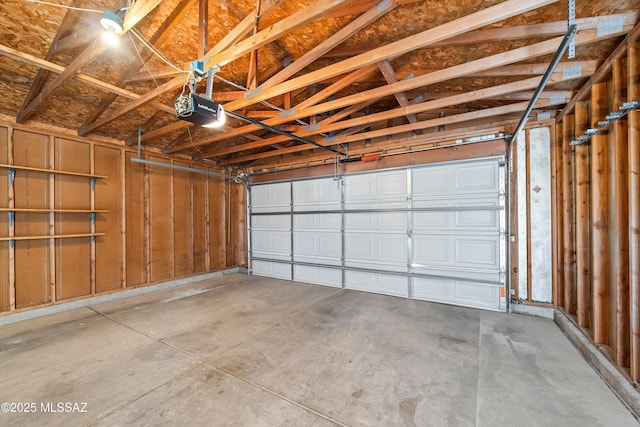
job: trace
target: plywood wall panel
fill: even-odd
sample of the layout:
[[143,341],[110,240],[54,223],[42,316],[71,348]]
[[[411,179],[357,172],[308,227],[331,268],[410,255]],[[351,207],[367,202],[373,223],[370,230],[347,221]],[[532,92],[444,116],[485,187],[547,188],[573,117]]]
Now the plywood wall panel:
[[[48,240],[15,241],[16,293],[16,308],[22,308],[47,303],[50,299],[50,271],[49,248]],[[49,192],[48,187],[48,174],[35,172],[17,171],[14,185],[15,191],[15,206],[21,208],[47,208]],[[14,164],[42,168],[48,168],[48,153],[49,137],[16,129],[13,140],[14,146]],[[49,234],[49,215],[40,213],[16,213],[15,231],[17,236],[45,235]]]
[[[173,192],[174,230],[175,274],[178,277],[190,274],[193,270],[192,265],[193,255],[192,232],[193,228],[192,201],[192,192],[191,183],[194,178],[191,173],[178,170],[173,170]],[[184,167],[190,167],[189,163],[175,162],[176,165]]]
[[[173,257],[172,240],[172,220],[171,216],[172,206],[172,171],[169,169],[151,166],[149,169],[149,192],[150,214],[150,257],[151,281],[156,281],[168,279],[172,276]],[[162,158],[150,156],[149,160],[157,162],[170,163]]]
[[96,209],[109,211],[96,215],[96,232],[106,234],[96,238],[96,293],[116,289],[122,287],[121,278],[122,261],[121,226],[121,194],[122,190],[121,173],[121,159],[120,150],[96,146],[95,151],[95,174],[107,176],[107,179],[100,179],[96,181],[95,190]]
[[[81,238],[59,239],[55,240],[56,280],[56,299],[62,300],[91,294],[91,237],[82,237]],[[91,209],[90,199],[91,187],[89,178],[76,176],[56,175],[54,205],[55,209]],[[55,139],[55,169],[61,170],[85,173],[91,173],[90,158],[90,144],[61,139]],[[55,233],[61,235],[91,233],[91,219],[89,214],[56,213],[55,218]]]
[[207,179],[206,175],[193,174],[193,263],[193,273],[198,273],[206,270],[206,265],[205,258],[207,254],[205,238],[205,231],[207,227],[206,221],[207,217],[206,212],[208,208],[208,194],[206,193]]
[[[37,209],[42,212],[16,212],[15,228],[9,229],[9,215],[0,211],[0,237],[7,237],[14,230],[17,236],[39,236],[33,240],[16,242],[13,250],[8,242],[0,242],[0,313],[6,313],[14,307],[18,309],[35,307],[133,286],[138,286],[196,273],[219,270],[229,266],[244,265],[246,254],[246,205],[244,187],[217,177],[142,165],[130,161],[136,154],[119,147],[69,139],[24,126],[4,124],[0,129],[0,163],[20,165],[46,169],[106,175],[107,179],[96,179],[92,198],[90,177],[17,170],[13,188],[15,195],[11,200],[8,173],[0,173],[0,206]],[[51,208],[70,210],[108,210],[95,216],[95,232],[106,234],[92,241],[91,237],[48,239],[49,234],[88,234],[93,230],[90,212],[50,212]],[[170,164],[170,160],[161,155],[144,156],[153,161]],[[192,163],[174,160],[179,166],[196,167]]]
[[131,162],[130,159],[136,156],[132,153],[127,153],[125,157],[125,187],[126,201],[125,205],[126,241],[126,286],[134,286],[144,283],[146,279],[145,266],[145,247],[144,196],[144,167],[140,164]]
[[227,267],[242,266],[246,265],[246,205],[245,188],[240,184],[231,181],[227,181],[227,190],[229,194],[227,201],[229,204],[229,216],[227,222],[228,229],[227,244]]
[[[9,285],[9,242],[0,242],[0,312],[10,310]],[[8,197],[9,182],[8,177],[8,170],[0,170],[0,206],[7,207],[9,202]],[[6,164],[9,163],[8,152],[8,129],[4,127],[0,127],[0,163]],[[8,214],[3,211],[0,215],[0,236],[4,237],[8,236]]]
[[226,203],[225,182],[224,178],[208,177],[209,213],[209,246],[210,270],[216,270],[225,268],[226,264],[226,229],[225,225],[226,217]]

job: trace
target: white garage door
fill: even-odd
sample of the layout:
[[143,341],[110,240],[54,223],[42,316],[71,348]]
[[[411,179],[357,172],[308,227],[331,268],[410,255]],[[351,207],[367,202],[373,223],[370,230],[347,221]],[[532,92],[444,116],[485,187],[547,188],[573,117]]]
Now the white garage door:
[[255,185],[251,191],[251,265],[253,274],[295,280],[304,282],[495,310],[505,310],[506,232],[504,165],[499,157],[344,176],[339,179],[327,178]]

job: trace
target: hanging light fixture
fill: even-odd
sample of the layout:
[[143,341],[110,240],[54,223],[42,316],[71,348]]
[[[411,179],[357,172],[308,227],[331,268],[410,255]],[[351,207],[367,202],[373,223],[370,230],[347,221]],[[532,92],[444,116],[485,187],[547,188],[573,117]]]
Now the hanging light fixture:
[[122,8],[119,11],[113,12],[109,10],[105,10],[102,17],[100,21],[101,26],[108,32],[114,34],[121,34],[123,31],[123,17],[125,12]]

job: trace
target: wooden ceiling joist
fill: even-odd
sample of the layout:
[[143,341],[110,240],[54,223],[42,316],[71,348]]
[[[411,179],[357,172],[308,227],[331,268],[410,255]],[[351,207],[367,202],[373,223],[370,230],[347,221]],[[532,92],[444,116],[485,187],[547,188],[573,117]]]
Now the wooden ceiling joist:
[[[317,141],[320,145],[329,146],[351,143],[353,142],[382,137],[388,137],[391,135],[438,127],[449,124],[465,122],[482,118],[498,116],[511,113],[520,113],[526,109],[528,102],[522,102],[496,107],[445,117],[397,126],[372,131],[348,136],[338,136],[327,140]],[[303,144],[283,149],[253,154],[239,157],[225,161],[225,165],[244,163],[254,160],[277,156],[284,154],[290,154],[301,151],[308,150],[313,146]],[[540,100],[535,106],[539,108],[554,105],[547,100]]]
[[[396,76],[395,72],[391,64],[388,60],[383,60],[377,64],[387,83],[390,84],[396,83],[398,80]],[[410,104],[405,92],[398,92],[393,94],[401,107],[406,107]],[[406,116],[408,121],[411,123],[415,123],[418,121],[415,114],[407,114]]]
[[139,22],[156,8],[163,0],[137,0],[127,11],[123,23],[123,33],[125,33],[135,26]]
[[[363,75],[368,74],[376,65],[371,65],[348,74],[332,85],[317,93],[299,104],[297,108],[308,108],[327,98],[352,83],[361,79]],[[207,143],[213,142],[219,140],[243,135],[255,130],[262,129],[257,125],[251,124],[242,127],[234,129],[226,133],[207,137]],[[169,153],[179,152],[190,147],[204,145],[201,139],[186,145],[177,146],[170,148],[166,147],[164,152]],[[290,119],[282,120],[282,114],[279,114],[278,117],[264,121],[264,125],[280,125],[292,120]]]
[[[164,115],[163,111],[159,110],[148,119],[140,127],[140,133],[146,132],[149,129]],[[139,138],[139,133],[137,128],[136,131],[129,136],[126,140],[127,145],[131,146],[135,143],[137,143]]]
[[373,22],[386,14],[397,6],[396,2],[392,1],[386,1],[369,10],[345,26],[307,53],[302,57],[298,59],[268,80],[260,85],[261,89],[266,89],[282,82],[294,75],[344,41]]
[[[370,125],[374,123],[392,119],[408,114],[415,114],[428,111],[437,111],[452,106],[474,101],[490,98],[496,96],[520,91],[528,89],[535,89],[541,81],[541,77],[535,77],[524,80],[447,97],[382,112],[326,125],[322,123],[312,130],[307,130],[297,133],[296,136],[305,137],[331,132],[355,126]],[[240,146],[219,149],[206,153],[205,158],[211,158],[236,151],[244,151],[259,148],[270,143],[284,141],[283,136],[277,136],[258,143],[247,143]],[[552,77],[551,84],[556,83],[563,80],[562,73],[555,73]],[[579,75],[572,78],[581,78],[587,75]]]
[[[151,38],[149,42],[156,47],[162,44],[181,21],[185,11],[196,1],[194,0],[181,0],[166,20],[162,24],[156,32]],[[114,93],[109,93],[99,102],[94,110],[87,115],[81,128],[84,128],[99,118],[113,102],[118,95]],[[121,75],[119,80],[116,85],[121,87],[125,84],[127,74],[139,69],[141,65],[136,58]],[[154,54],[143,46],[140,51],[140,55],[143,62],[148,61]]]
[[[267,120],[270,126],[281,124],[294,119],[322,113],[328,111],[334,110],[357,103],[390,95],[395,93],[433,84],[453,78],[471,74],[492,66],[498,66],[516,62],[529,58],[549,54],[555,52],[562,38],[560,37],[498,54],[424,75],[366,91],[354,95],[341,98],[308,108],[296,109],[295,113],[283,118]],[[622,33],[611,34],[600,37],[592,30],[577,34],[576,39],[576,46],[583,45],[615,36]],[[221,136],[213,136],[194,141],[193,145],[198,146],[225,139]],[[246,149],[246,146],[237,146],[238,151]],[[404,109],[403,115],[412,110]],[[467,99],[459,100],[462,104]]]
[[[316,19],[324,13],[339,6],[349,0],[337,0],[327,1],[319,0],[316,5],[305,9],[282,20],[268,28],[240,42],[233,44],[219,52],[214,48],[202,58],[206,69],[216,65],[223,65],[268,43],[287,33]],[[161,95],[185,84],[184,77],[178,76],[144,95],[139,99],[122,107],[108,117],[81,128],[78,134],[85,135],[109,123]],[[241,34],[249,31],[255,20],[255,15],[253,20],[243,20],[241,24],[247,28],[238,28],[237,33]],[[230,32],[224,41],[233,39]]]
[[[567,21],[556,21],[547,23],[526,25],[473,31],[432,44],[431,47],[438,47],[464,45],[496,42],[557,36],[565,34],[567,30]],[[361,54],[383,46],[383,44],[368,44],[363,45],[340,47],[333,50],[324,56],[329,58],[336,57],[349,57]],[[590,17],[575,20],[579,31],[590,30],[597,29],[598,23],[601,22],[602,17]],[[622,14],[616,14],[608,15],[609,18],[614,19],[618,18],[622,19],[623,25],[634,25],[640,18],[640,12],[636,11]]]
[[[4,45],[0,44],[0,54],[1,54],[16,60],[22,62],[60,74],[64,72],[65,68],[54,63],[37,58],[32,55],[10,48]],[[95,78],[80,73],[75,75],[75,78],[91,87],[104,91],[113,93],[125,98],[133,100],[140,98],[140,95],[111,84],[109,84]],[[150,104],[153,107],[169,113],[175,114],[175,108],[159,103],[155,102]]]
[[59,54],[84,45],[85,45],[91,41],[96,37],[96,32],[94,28],[89,27],[77,31],[68,35],[52,44],[52,48],[56,54]]
[[[498,134],[500,132],[495,129],[502,129],[503,127],[517,124],[517,118],[510,120],[500,120],[494,121],[490,124],[478,125],[474,125],[458,129],[430,134],[395,139],[391,141],[373,142],[367,145],[355,147],[350,147],[349,152],[351,156],[356,158],[365,154],[376,153],[383,153],[400,149],[404,151],[409,151],[417,147],[421,147],[426,145],[439,146],[467,138],[486,135],[490,133]],[[244,166],[248,171],[253,172],[257,170],[263,170],[277,169],[281,167],[291,168],[295,165],[304,165],[308,162],[326,162],[335,163],[335,157],[327,156],[327,153],[318,151],[316,154],[311,153],[300,158],[286,157],[282,159],[266,161],[259,161]]]
[[[488,68],[513,63],[533,56],[538,56],[554,52],[559,44],[560,38],[532,45],[538,49],[533,49],[529,46],[508,52],[501,54],[435,72],[408,80],[401,81],[355,95],[345,97],[319,105],[312,111],[306,111],[307,107],[298,105],[285,119],[277,119],[267,120],[264,124],[273,125],[282,124],[288,121],[342,108],[355,103],[359,103],[432,84],[452,78],[471,74]],[[296,87],[300,84],[300,78],[305,82],[300,86],[307,86],[310,81],[333,75],[333,71],[327,71],[327,75],[324,74],[325,70],[334,68],[348,62],[345,68],[352,69],[351,60],[346,60],[337,64],[309,73],[304,76],[286,82],[261,92],[258,97],[249,97],[250,100],[270,98],[263,93],[276,90],[273,96],[279,95],[278,89],[297,80]],[[232,111],[254,103],[244,98],[225,104],[225,109]],[[219,135],[203,138],[192,143],[196,146],[204,145],[226,138]],[[431,36],[430,29],[418,35],[418,40],[413,40],[414,35],[410,39],[417,45],[429,44],[424,41],[425,37]],[[236,136],[254,129],[246,126],[229,136]],[[374,57],[381,55],[391,56],[386,48],[384,52],[370,53]],[[476,19],[472,19],[469,25],[480,25]],[[444,37],[441,30],[436,33],[433,37]],[[461,31],[455,28],[450,28],[449,31]],[[484,13],[482,19],[489,19]],[[368,64],[375,64],[376,61],[369,61]],[[395,43],[388,46],[397,47]],[[432,30],[440,30],[440,26]],[[180,151],[178,148],[170,152]],[[359,58],[363,61],[368,62],[363,58]],[[406,38],[406,43],[411,43]]]
[[[74,77],[81,68],[104,52],[107,48],[106,42],[97,39],[79,55],[67,66],[63,72],[41,90],[35,98],[25,107],[21,109],[17,115],[16,122],[22,123],[31,117],[42,104],[59,88],[70,78]],[[161,0],[139,0],[126,14],[123,26],[123,35],[149,13],[159,4]]]
[[197,51],[199,57],[203,56],[208,50],[208,12],[209,14],[208,0],[199,0],[198,27],[198,47]]
[[590,91],[593,84],[601,82],[604,77],[609,74],[612,64],[616,59],[625,55],[626,53],[628,44],[640,39],[640,23],[638,23],[627,35],[624,40],[609,56],[600,66],[589,81],[584,84],[583,86],[574,97],[556,117],[557,122],[561,121],[564,116],[574,109],[576,102],[580,101],[585,99]]
[[[49,61],[59,52],[56,46],[69,31],[79,15],[79,11],[74,9],[68,9],[54,37],[51,45],[47,53],[44,58],[44,60]],[[37,73],[30,87],[27,95],[23,102],[21,109],[22,110],[28,106],[36,97],[42,89],[49,74],[45,69],[39,68]],[[70,7],[76,7],[76,0],[72,0]]]
[[498,5],[490,7],[447,23],[365,53],[308,73],[304,75],[263,90],[258,91],[252,96],[239,100],[233,101],[225,105],[226,110],[233,111],[282,94],[298,88],[307,86],[333,76],[340,75],[382,60],[397,57],[412,51],[489,24],[503,20],[557,1],[558,0],[532,0],[525,2],[517,0],[508,0]]

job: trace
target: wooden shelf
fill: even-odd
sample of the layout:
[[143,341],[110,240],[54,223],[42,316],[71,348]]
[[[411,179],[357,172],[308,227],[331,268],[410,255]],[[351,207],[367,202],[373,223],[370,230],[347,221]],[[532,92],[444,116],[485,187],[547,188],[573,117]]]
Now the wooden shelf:
[[31,167],[15,165],[0,164],[0,168],[7,169],[23,170],[27,171],[47,173],[63,175],[77,176],[84,177],[102,179],[106,179],[107,176],[76,172],[57,170]]
[[7,241],[30,240],[57,239],[68,238],[96,237],[107,235],[104,233],[85,233],[81,234],[75,234],[53,235],[27,236],[2,237],[0,237],[0,241]]
[[108,210],[101,210],[79,209],[64,209],[26,208],[14,208],[0,207],[0,212],[15,212],[38,213],[108,213]]

